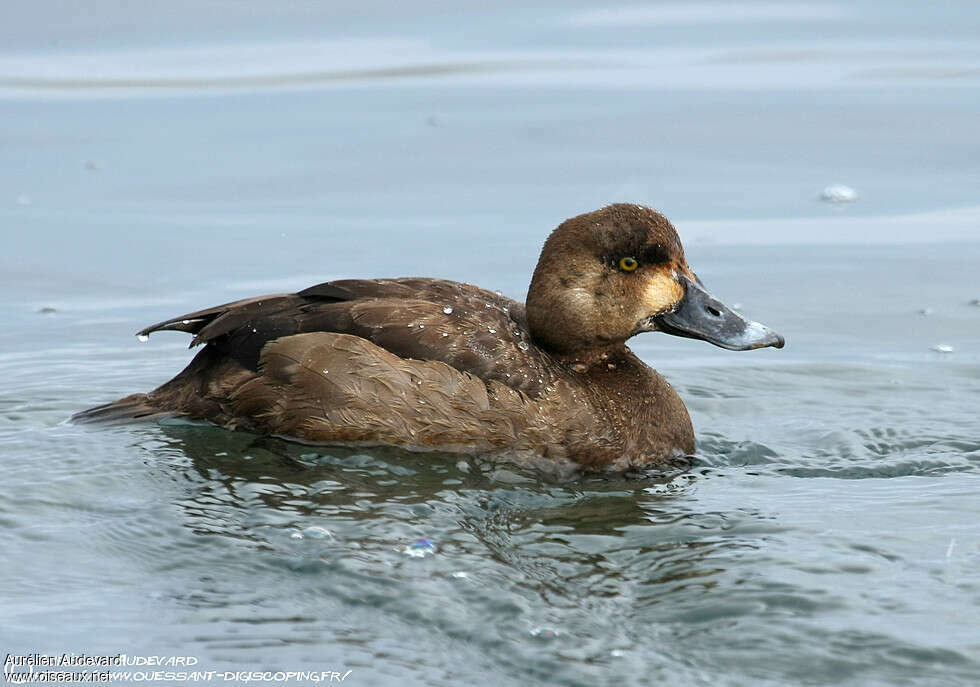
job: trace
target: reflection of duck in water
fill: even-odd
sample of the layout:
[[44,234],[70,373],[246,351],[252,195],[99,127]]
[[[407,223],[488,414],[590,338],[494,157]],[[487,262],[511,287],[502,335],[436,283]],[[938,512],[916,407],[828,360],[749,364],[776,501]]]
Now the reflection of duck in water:
[[298,293],[251,298],[191,313],[146,328],[139,336],[163,329],[194,333],[192,345],[207,344],[182,373],[149,394],[135,394],[74,416],[79,421],[132,419],[176,415],[266,434],[283,435],[314,442],[391,445],[414,449],[506,454],[515,458],[569,461],[587,468],[617,470],[653,464],[671,455],[694,452],[693,432],[686,408],[670,385],[626,348],[625,341],[640,332],[657,331],[704,340],[736,351],[784,344],[782,337],[760,324],[747,321],[708,294],[688,266],[678,236],[669,221],[654,210],[620,203],[563,222],[545,243],[524,304],[471,285],[437,279],[345,280],[316,285]]

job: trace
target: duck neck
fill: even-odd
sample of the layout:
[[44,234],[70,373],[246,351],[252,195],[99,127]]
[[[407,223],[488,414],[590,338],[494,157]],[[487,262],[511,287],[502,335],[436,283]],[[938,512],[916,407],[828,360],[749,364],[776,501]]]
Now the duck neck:
[[542,268],[543,257],[532,278],[526,301],[525,310],[528,328],[532,338],[536,344],[556,357],[563,359],[595,359],[614,342],[597,339],[596,314],[593,310],[591,302],[581,297],[580,289],[572,288],[557,275],[558,270]]
[[603,347],[596,347],[564,353],[552,352],[552,356],[562,364],[577,372],[586,372],[593,369],[614,370],[630,355],[630,351],[622,342]]

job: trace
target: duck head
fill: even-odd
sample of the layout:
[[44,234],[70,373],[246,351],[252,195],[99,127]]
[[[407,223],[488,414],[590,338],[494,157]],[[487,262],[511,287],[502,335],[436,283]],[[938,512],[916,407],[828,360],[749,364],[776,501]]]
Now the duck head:
[[539,345],[561,356],[588,357],[590,351],[599,351],[621,344],[638,333],[654,331],[703,340],[730,350],[747,350],[771,346],[781,349],[785,339],[764,325],[746,319],[712,296],[689,268],[676,230],[663,215],[646,207],[629,204],[616,204],[567,220],[551,233],[544,245],[529,288],[526,304],[528,324],[532,336]]

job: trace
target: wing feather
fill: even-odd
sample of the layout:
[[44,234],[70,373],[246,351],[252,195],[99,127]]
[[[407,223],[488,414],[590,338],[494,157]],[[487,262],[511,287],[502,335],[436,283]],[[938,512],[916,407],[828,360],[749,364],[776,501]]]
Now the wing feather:
[[276,294],[231,302],[160,322],[141,331],[140,336],[168,329],[194,334],[191,345],[209,344],[253,371],[258,369],[262,349],[271,342],[297,334],[325,331],[361,337],[401,358],[426,361],[439,361],[486,381],[495,380],[524,392],[537,393],[554,379],[555,363],[532,344],[524,320],[522,304],[472,285],[434,279],[410,278],[381,280],[342,280],[315,285],[295,294]]

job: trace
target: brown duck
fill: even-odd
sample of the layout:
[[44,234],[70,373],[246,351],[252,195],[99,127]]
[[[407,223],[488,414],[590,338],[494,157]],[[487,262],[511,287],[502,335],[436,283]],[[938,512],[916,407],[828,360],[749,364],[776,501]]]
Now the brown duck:
[[193,333],[192,346],[205,345],[184,371],[149,394],[136,394],[77,414],[75,421],[128,420],[176,415],[258,433],[333,444],[400,446],[409,449],[492,454],[520,461],[619,471],[694,452],[695,442],[688,411],[667,381],[633,354],[624,342],[640,332],[658,331],[703,340],[734,351],[784,345],[784,338],[759,323],[748,321],[709,294],[687,264],[676,230],[664,216],[646,207],[619,203],[565,221],[546,239],[524,304],[469,284],[426,278],[343,280],[319,284],[295,294],[271,295],[237,301],[170,319],[140,331],[140,338],[164,329]]

